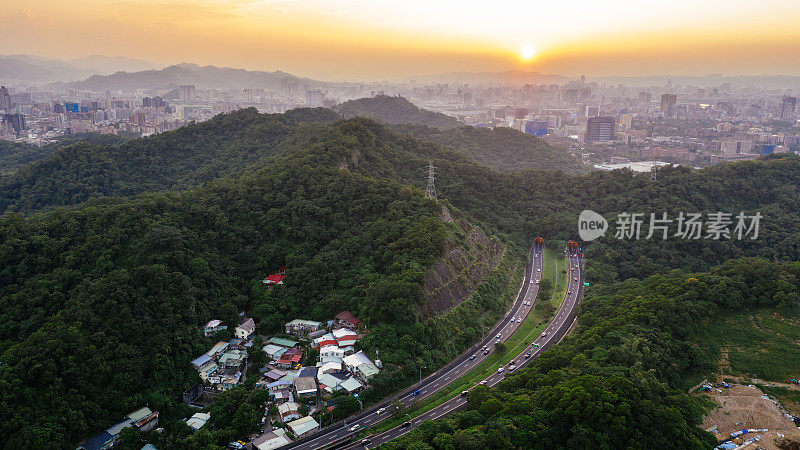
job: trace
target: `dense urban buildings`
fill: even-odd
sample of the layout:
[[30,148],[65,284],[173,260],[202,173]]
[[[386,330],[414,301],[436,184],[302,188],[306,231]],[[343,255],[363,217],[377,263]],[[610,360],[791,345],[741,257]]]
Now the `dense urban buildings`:
[[132,88],[123,90],[59,89],[58,85],[39,86],[18,82],[0,87],[0,137],[43,145],[59,136],[85,132],[112,134],[148,135],[174,129],[190,122],[207,120],[217,114],[252,106],[264,113],[277,113],[299,107],[331,107],[346,100],[383,95],[400,95],[419,106],[455,117],[465,124],[481,127],[507,127],[546,139],[549,143],[563,147],[589,164],[598,164],[621,158],[631,161],[658,161],[701,166],[723,161],[757,158],[767,153],[795,152],[800,149],[800,130],[797,126],[797,97],[788,89],[713,81],[696,85],[667,82],[661,85],[630,79],[630,86],[582,77],[559,84],[439,83],[394,82],[372,83],[327,83],[306,81],[287,75],[271,88],[255,85],[237,90],[187,84],[161,89]]

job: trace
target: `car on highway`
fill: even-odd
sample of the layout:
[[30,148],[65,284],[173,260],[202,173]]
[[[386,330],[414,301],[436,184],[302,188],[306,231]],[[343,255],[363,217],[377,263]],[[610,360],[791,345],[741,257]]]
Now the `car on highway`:
[[471,355],[469,358],[469,360],[475,360],[477,355]]
[[498,338],[495,342],[495,344],[497,344],[501,343],[501,340],[499,339]]
[[483,380],[478,384],[482,385],[486,385],[486,380]]
[[546,331],[542,333],[541,337],[546,337],[548,334]]
[[461,394],[461,396],[466,396],[468,395],[468,391],[464,390],[466,391],[462,391]]
[[489,350],[484,350],[484,355],[488,355],[490,353]]
[[526,359],[531,357],[531,353],[529,352],[527,353],[526,353],[525,357]]
[[367,438],[365,438],[359,443],[363,446],[365,446],[371,443],[371,440]]
[[383,414],[381,413],[385,412],[386,408],[384,407],[379,409],[378,408],[377,413],[378,415]]
[[418,390],[420,389],[416,390],[411,394],[414,396],[416,396],[420,394],[420,390]]
[[516,365],[512,365],[509,367],[509,371],[512,372],[516,369]]
[[499,368],[498,368],[497,372],[499,373],[503,373],[504,369],[501,367]]
[[574,277],[574,281],[578,281],[578,278],[576,277]]
[[410,427],[412,425],[410,421],[407,421],[402,424],[403,427]]
[[356,424],[349,428],[349,430],[352,432],[354,432],[361,428],[360,424]]
[[501,334],[499,332],[496,336],[497,339],[500,339],[501,338]]
[[534,346],[532,347],[539,348],[539,344],[538,343],[534,343],[530,345]]
[[515,318],[511,318],[510,322],[513,323],[515,322]]

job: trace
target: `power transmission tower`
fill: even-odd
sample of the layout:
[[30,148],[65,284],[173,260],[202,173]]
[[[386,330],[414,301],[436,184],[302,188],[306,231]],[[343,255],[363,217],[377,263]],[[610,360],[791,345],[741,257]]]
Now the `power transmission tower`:
[[425,194],[426,198],[436,199],[435,184],[435,168],[432,161],[430,161],[428,167],[427,184]]

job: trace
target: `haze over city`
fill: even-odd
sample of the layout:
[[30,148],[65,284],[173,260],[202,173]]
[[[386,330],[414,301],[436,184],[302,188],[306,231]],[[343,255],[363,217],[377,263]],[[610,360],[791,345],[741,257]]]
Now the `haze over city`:
[[231,0],[209,1],[86,0],[79,3],[50,0],[36,0],[5,8],[0,13],[0,53],[20,53],[59,58],[79,58],[95,54],[133,57],[148,60],[163,66],[183,62],[261,70],[279,70],[323,80],[376,80],[455,71],[497,71],[520,69],[571,76],[672,75],[727,74],[800,74],[800,33],[795,23],[800,14],[800,3],[790,0],[633,1],[624,0],[555,2],[511,1],[492,3],[468,1],[291,1],[247,1]]
[[800,0],[481,1],[455,0],[33,0],[0,6],[0,449],[119,450],[506,450],[585,449],[798,450],[800,441]]

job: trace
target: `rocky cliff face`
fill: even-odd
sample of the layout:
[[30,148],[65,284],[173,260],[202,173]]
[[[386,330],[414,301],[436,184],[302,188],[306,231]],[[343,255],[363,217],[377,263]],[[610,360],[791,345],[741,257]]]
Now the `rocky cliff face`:
[[478,286],[498,264],[504,251],[503,245],[496,239],[487,235],[483,230],[470,224],[463,219],[453,220],[448,210],[444,208],[441,219],[457,224],[458,228],[449,242],[445,253],[426,274],[423,288],[426,296],[426,302],[419,312],[425,317],[436,316],[456,306],[472,294]]

